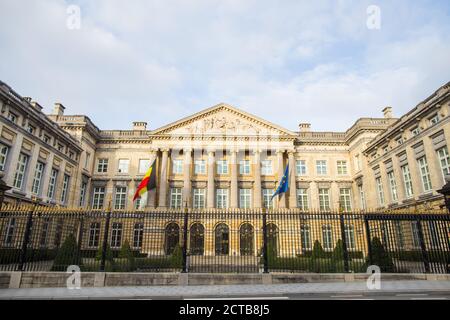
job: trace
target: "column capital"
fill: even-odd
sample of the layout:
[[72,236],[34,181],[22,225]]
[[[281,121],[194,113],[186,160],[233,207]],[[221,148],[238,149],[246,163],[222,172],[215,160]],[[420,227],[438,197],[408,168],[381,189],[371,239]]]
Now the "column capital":
[[186,153],[191,153],[193,150],[193,148],[183,148],[183,152]]
[[297,150],[292,149],[288,149],[290,150],[287,150],[289,156],[294,155],[296,151]]
[[206,148],[206,151],[208,154],[215,153],[216,149],[211,147],[207,147],[209,148]]
[[278,154],[282,153],[281,154],[285,153],[286,150],[284,149],[277,149],[276,152]]
[[170,148],[164,147],[165,148],[160,148],[161,152],[166,153],[168,153],[170,150]]

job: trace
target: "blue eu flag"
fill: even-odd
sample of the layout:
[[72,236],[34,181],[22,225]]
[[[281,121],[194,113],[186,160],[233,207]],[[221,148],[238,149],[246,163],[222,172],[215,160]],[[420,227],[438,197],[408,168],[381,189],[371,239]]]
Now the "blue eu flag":
[[288,183],[289,169],[289,165],[287,165],[283,176],[281,179],[280,183],[274,194],[272,196],[271,201],[276,195],[287,192],[288,187]]

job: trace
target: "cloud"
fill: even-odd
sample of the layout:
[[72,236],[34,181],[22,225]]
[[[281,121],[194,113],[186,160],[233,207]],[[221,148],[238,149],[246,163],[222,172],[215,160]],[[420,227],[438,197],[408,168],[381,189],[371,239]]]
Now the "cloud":
[[70,31],[66,27],[68,1],[60,0],[39,1],[3,0],[0,4],[0,12],[7,12],[0,20],[0,78],[25,96],[31,96],[45,105],[48,113],[53,102],[60,101],[66,105],[68,113],[89,115],[99,127],[106,129],[127,129],[134,120],[146,120],[153,129],[217,103],[227,102],[295,131],[299,122],[311,122],[314,130],[345,130],[360,116],[380,116],[383,106],[391,105],[398,116],[406,112],[448,80],[450,66],[446,54],[449,50],[449,3],[420,1],[412,3],[402,0],[394,2],[378,1],[382,15],[382,30],[372,32],[366,28],[366,9],[371,1],[284,1],[282,6],[279,2],[266,0],[232,1],[206,0],[142,1],[125,2],[116,0],[74,1],[81,6],[82,30]]

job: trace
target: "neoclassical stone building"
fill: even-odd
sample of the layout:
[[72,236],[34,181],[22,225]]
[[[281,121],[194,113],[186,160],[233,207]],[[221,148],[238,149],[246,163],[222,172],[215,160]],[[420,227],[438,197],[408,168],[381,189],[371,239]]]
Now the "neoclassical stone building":
[[[77,207],[105,208],[110,200],[114,209],[155,208],[254,208],[264,207],[323,211],[380,209],[417,207],[438,208],[442,203],[442,197],[435,191],[441,188],[450,171],[449,140],[450,82],[445,85],[400,118],[394,118],[390,106],[383,109],[383,118],[360,118],[346,132],[314,132],[308,123],[300,123],[299,128],[292,131],[226,104],[222,103],[159,128],[147,128],[147,122],[134,122],[131,130],[100,130],[86,115],[66,115],[64,105],[56,103],[52,114],[44,115],[39,104],[18,94],[6,84],[0,82],[0,167],[4,181],[13,188],[6,195],[6,202],[29,201],[34,195],[44,204]],[[157,168],[157,189],[149,193],[148,197],[133,203],[132,198],[138,184],[149,166],[156,159]],[[287,193],[271,203],[270,199],[288,163],[290,186]]]

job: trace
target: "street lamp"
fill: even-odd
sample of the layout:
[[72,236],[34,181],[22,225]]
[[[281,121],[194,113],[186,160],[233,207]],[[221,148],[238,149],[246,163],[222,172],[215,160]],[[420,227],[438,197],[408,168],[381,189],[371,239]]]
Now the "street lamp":
[[446,184],[439,190],[436,191],[444,196],[444,202],[446,207],[450,214],[450,175],[446,175],[445,180],[446,180]]
[[0,172],[0,209],[1,209],[4,199],[5,190],[6,191],[12,189],[4,182],[2,178],[3,178],[4,173],[2,172]]

